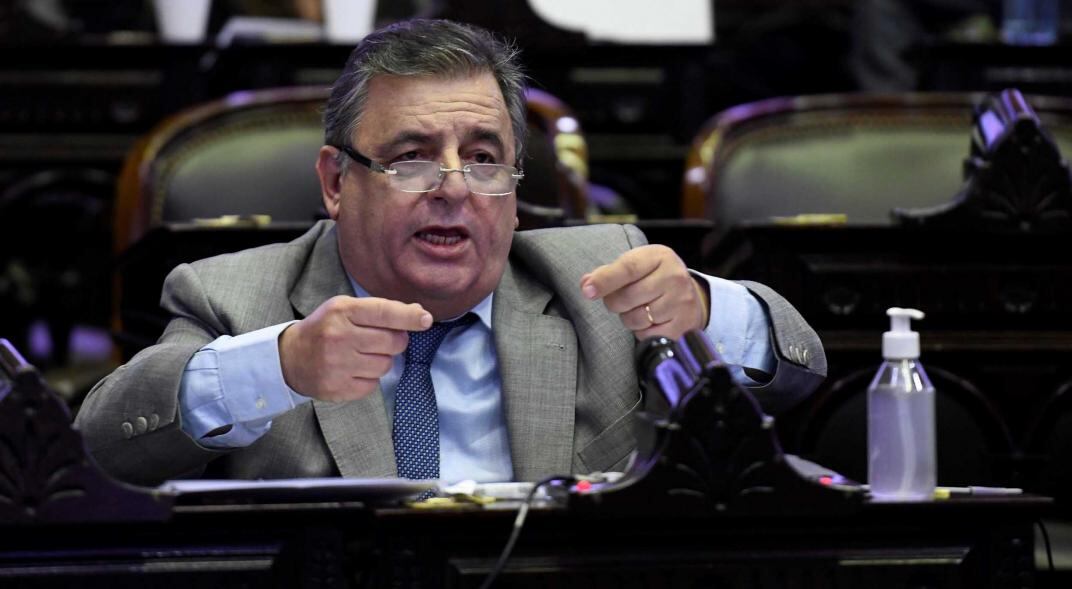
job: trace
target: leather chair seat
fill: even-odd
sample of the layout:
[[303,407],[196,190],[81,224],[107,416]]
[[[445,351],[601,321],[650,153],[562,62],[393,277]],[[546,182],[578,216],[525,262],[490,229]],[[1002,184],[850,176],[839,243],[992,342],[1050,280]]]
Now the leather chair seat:
[[[982,93],[884,95],[850,94],[780,98],[737,106],[712,117],[696,137],[687,158],[682,206],[683,216],[707,218],[722,227],[805,214],[845,214],[847,224],[889,225],[891,209],[929,207],[950,201],[963,183],[963,163],[970,148],[973,107],[983,99]],[[1063,153],[1072,153],[1072,99],[1054,97],[1028,97],[1046,129],[1051,132]]]

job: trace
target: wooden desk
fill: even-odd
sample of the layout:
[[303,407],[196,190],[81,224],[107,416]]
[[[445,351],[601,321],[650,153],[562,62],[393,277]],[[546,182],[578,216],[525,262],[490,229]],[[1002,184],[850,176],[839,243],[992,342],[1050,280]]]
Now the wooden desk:
[[[775,443],[772,423],[746,391],[733,385],[725,367],[710,362],[686,337],[678,349],[658,342],[655,351],[685,350],[704,368],[681,403],[665,414],[652,402],[638,425],[651,424],[649,433],[640,437],[634,464],[621,480],[597,493],[571,495],[532,512],[498,586],[815,587],[1028,587],[1033,581],[1032,524],[1051,508],[1051,499],[1028,496],[975,497],[923,503],[870,504],[856,488],[823,486],[790,465]],[[394,484],[354,489],[252,490],[171,496],[118,485],[95,470],[62,402],[4,339],[0,344],[0,443],[0,586],[67,587],[234,587],[476,587],[491,570],[511,531],[516,506],[426,510],[389,505],[414,489],[389,490]]]
[[[1049,499],[1030,497],[961,499],[924,504],[865,504],[857,514],[822,518],[806,515],[771,518],[719,516],[673,517],[534,509],[497,587],[943,587],[1030,587],[1033,583],[1032,523],[1049,506]],[[0,585],[22,587],[253,587],[477,587],[492,567],[509,534],[515,511],[477,508],[431,511],[332,502],[315,504],[177,505],[168,523],[4,526],[0,535]]]

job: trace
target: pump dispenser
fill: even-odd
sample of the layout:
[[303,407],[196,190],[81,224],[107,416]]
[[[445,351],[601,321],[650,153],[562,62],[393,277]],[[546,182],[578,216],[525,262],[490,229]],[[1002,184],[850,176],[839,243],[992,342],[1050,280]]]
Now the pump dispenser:
[[924,313],[915,309],[905,309],[894,307],[887,310],[887,314],[891,319],[891,329],[883,334],[882,347],[883,358],[888,360],[909,359],[918,359],[920,354],[919,333],[911,330],[910,320],[920,320],[924,318]]
[[934,389],[919,361],[920,349],[919,333],[911,330],[910,320],[925,317],[921,311],[893,307],[886,312],[891,319],[891,329],[883,334],[882,349],[884,360],[868,389],[868,479],[872,498],[877,501],[917,501],[932,499],[936,482]]

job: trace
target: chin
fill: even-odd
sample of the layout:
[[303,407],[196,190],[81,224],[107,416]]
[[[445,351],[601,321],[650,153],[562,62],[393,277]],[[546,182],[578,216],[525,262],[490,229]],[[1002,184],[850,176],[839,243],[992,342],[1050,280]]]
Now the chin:
[[451,268],[420,266],[410,266],[411,272],[404,282],[409,284],[412,297],[435,314],[437,320],[441,319],[430,306],[433,306],[442,313],[452,312],[456,315],[474,306],[494,291],[503,271],[494,272],[492,268],[468,266]]
[[[413,286],[413,292],[420,293],[420,298],[442,304],[447,304],[476,296],[478,288],[471,279],[464,279],[460,277],[436,277],[430,279],[426,276],[417,278],[411,282]],[[488,294],[486,293],[474,301],[473,305]]]

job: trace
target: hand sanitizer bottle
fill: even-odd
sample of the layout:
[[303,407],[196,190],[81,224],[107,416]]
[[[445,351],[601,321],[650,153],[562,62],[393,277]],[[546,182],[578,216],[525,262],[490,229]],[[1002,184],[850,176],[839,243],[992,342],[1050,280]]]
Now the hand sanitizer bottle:
[[914,309],[889,308],[887,313],[891,319],[891,330],[884,333],[882,344],[884,362],[868,388],[868,478],[872,499],[876,501],[919,501],[933,499],[936,481],[935,432],[935,391],[919,361],[920,346],[918,333],[910,329],[910,319],[923,319],[924,313]]

